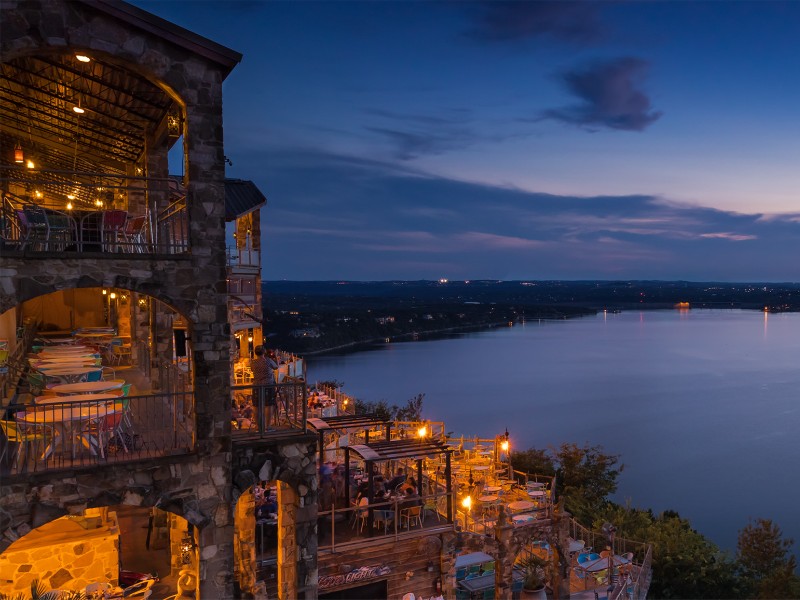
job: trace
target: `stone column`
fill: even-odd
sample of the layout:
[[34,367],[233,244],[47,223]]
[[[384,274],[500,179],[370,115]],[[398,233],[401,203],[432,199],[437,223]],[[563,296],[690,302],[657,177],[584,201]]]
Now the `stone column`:
[[299,556],[296,541],[295,525],[298,500],[296,492],[287,484],[283,482],[278,482],[278,502],[279,506],[278,517],[278,596],[280,600],[292,600],[297,598],[297,563]]
[[256,572],[255,568],[256,560],[255,537],[256,522],[255,515],[255,499],[252,486],[239,497],[235,508],[234,557],[238,568],[239,586],[242,593],[255,594]]
[[495,529],[495,539],[497,543],[497,550],[494,556],[495,560],[495,600],[511,600],[511,583],[513,579],[513,566],[515,558],[515,554],[512,549],[512,539],[514,528],[508,519],[505,507],[500,504]]
[[569,534],[569,527],[571,514],[555,510],[553,516],[552,534],[550,543],[553,550],[552,557],[553,562],[551,572],[555,574],[555,579],[552,583],[553,595],[555,600],[570,599],[570,563],[568,538]]

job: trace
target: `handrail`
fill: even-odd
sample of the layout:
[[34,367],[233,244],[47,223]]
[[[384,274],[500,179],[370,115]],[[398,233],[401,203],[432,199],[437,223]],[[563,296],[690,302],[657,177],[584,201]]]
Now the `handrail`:
[[245,385],[231,386],[233,403],[232,422],[235,432],[250,436],[269,437],[281,431],[281,427],[299,431],[307,432],[307,392],[305,382],[300,380],[264,385]]

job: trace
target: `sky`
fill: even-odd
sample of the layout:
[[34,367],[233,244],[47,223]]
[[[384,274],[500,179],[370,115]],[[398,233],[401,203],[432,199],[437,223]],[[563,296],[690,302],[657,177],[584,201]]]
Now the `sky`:
[[800,2],[627,2],[299,1],[194,2],[135,0],[135,5],[242,53],[244,57],[225,82],[223,90],[227,176],[253,180],[269,199],[263,217],[264,280],[511,279],[674,279],[728,281],[799,281],[800,247],[800,55],[797,51]]

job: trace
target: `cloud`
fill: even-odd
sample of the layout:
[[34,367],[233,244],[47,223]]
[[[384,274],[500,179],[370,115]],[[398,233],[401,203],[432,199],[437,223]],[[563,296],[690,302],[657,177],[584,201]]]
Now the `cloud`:
[[604,29],[598,15],[600,2],[540,1],[497,1],[481,2],[475,15],[476,26],[468,32],[469,37],[482,41],[502,42],[547,36],[568,42],[584,44],[597,41],[604,37]]
[[800,279],[794,257],[800,250],[800,225],[796,215],[743,214],[678,203],[648,195],[578,197],[540,193],[453,180],[378,161],[305,150],[277,149],[248,153],[255,181],[271,200],[263,212],[264,279],[437,279],[441,277],[469,279],[672,279],[734,281],[783,281]]
[[475,143],[475,137],[468,129],[441,131],[405,131],[376,127],[367,127],[369,131],[379,134],[388,139],[394,147],[393,156],[401,160],[410,160],[423,155],[439,155],[451,151],[465,148]]
[[562,73],[559,78],[568,91],[582,100],[582,104],[547,110],[542,116],[589,129],[606,128],[633,131],[642,131],[661,117],[663,112],[651,110],[650,98],[639,88],[648,68],[648,63],[638,58],[625,57],[609,61],[595,63],[587,67]]
[[699,236],[703,238],[716,239],[723,239],[733,241],[748,241],[757,239],[757,236],[753,235],[741,234],[737,234],[729,232],[719,232],[715,233],[704,233]]

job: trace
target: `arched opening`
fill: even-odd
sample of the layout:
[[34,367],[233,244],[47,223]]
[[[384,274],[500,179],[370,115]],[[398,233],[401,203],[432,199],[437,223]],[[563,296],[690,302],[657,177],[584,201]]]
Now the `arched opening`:
[[[14,57],[0,64],[0,158],[2,202],[0,214],[0,240],[7,251],[90,253],[124,253],[133,256],[156,253],[182,253],[188,251],[188,227],[185,195],[169,184],[169,149],[183,147],[186,112],[176,93],[136,65],[126,63],[98,51],[61,50]],[[177,172],[184,172],[183,164],[173,165]]]
[[0,593],[13,597],[19,593],[30,594],[31,582],[38,581],[41,590],[91,593],[108,591],[109,595],[119,592],[129,596],[137,590],[142,597],[150,589],[153,598],[164,598],[179,592],[193,591],[197,586],[198,564],[196,535],[193,527],[181,516],[157,508],[117,505],[85,509],[79,513],[59,517],[40,525],[10,545],[0,556]]
[[235,542],[234,546],[236,581],[241,594],[262,597],[288,599],[294,596],[297,586],[295,513],[297,504],[297,494],[291,486],[279,480],[257,482],[246,490],[237,500],[234,511]]
[[194,369],[191,357],[191,322],[166,303],[153,297],[126,289],[89,287],[66,289],[30,299],[0,315],[0,344],[6,347],[0,374],[0,393],[3,400],[0,439],[0,472],[12,474],[134,460],[190,451],[194,447],[195,429],[193,390]]

